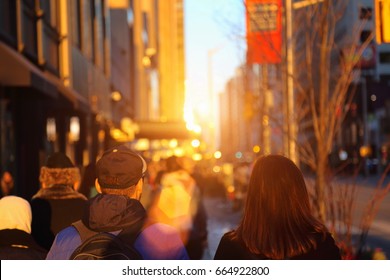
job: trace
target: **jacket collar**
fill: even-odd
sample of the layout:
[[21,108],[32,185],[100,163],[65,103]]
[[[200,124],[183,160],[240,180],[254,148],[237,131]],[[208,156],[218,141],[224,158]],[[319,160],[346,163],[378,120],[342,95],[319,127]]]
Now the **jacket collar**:
[[89,200],[87,210],[82,220],[85,225],[92,230],[97,231],[106,231],[110,232],[120,230],[125,228],[131,231],[140,231],[144,223],[146,216],[146,212],[141,203],[137,200],[129,198],[125,196],[100,194]]
[[42,188],[32,197],[33,199],[37,198],[46,199],[73,199],[77,198],[87,200],[87,199],[83,194],[79,193],[72,188],[71,186],[67,185],[56,185],[46,188]]

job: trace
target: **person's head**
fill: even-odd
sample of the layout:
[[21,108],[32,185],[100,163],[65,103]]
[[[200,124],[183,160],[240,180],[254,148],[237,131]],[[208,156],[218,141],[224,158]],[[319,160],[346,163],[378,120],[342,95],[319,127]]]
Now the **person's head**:
[[31,227],[32,215],[31,208],[29,202],[22,198],[16,196],[10,195],[0,199],[0,230],[9,229],[16,229],[24,231],[30,234],[31,232]]
[[10,195],[14,187],[14,183],[13,178],[10,172],[6,171],[5,171],[2,176],[1,179],[1,191],[4,197],[5,196]]
[[49,156],[46,161],[45,166],[41,167],[39,179],[43,188],[49,188],[56,185],[65,185],[73,187],[75,189],[77,189],[80,182],[80,172],[79,170],[66,155],[60,152],[56,152]]
[[181,169],[182,169],[182,167],[177,156],[172,156],[166,159],[166,168],[167,172],[172,172],[177,171]]
[[95,185],[98,192],[103,194],[124,195],[130,198],[138,199],[139,200],[142,193],[143,179],[147,170],[147,165],[145,161],[141,156],[130,149],[125,145],[121,145],[107,150],[97,162],[96,165],[96,172],[97,178],[95,181]]
[[324,233],[326,229],[311,213],[309,198],[304,179],[302,174],[298,167],[289,159],[283,156],[277,155],[268,155],[260,158],[256,161],[251,174],[247,196],[245,210],[242,220],[237,230],[237,235],[245,244],[252,253],[261,253],[270,258],[277,259],[282,259],[307,252],[311,248],[315,247],[316,243],[313,233],[317,232]]

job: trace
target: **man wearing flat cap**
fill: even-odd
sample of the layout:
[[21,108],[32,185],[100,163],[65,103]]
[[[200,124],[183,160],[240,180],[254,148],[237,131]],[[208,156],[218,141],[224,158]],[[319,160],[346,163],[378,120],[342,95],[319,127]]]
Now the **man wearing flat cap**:
[[88,206],[82,220],[63,230],[57,235],[46,259],[68,259],[76,248],[82,243],[79,232],[91,231],[96,232],[109,232],[115,234],[122,232],[132,234],[137,233],[133,246],[144,259],[188,259],[187,253],[177,231],[172,227],[164,224],[152,222],[148,220],[145,209],[139,201],[142,193],[143,178],[148,168],[144,159],[125,145],[121,145],[106,151],[96,164],[96,177],[95,186],[99,194],[88,201]]
[[41,184],[39,191],[33,196],[31,201],[32,215],[32,235],[38,244],[49,251],[56,234],[66,227],[70,225],[74,222],[80,219],[87,204],[87,198],[75,190],[80,182],[80,174],[79,170],[66,155],[60,152],[56,152],[49,156],[46,161],[45,165],[41,167],[39,180]]

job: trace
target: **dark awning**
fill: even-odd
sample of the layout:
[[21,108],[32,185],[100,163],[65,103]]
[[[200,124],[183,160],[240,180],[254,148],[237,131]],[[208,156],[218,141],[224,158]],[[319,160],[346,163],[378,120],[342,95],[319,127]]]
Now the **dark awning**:
[[60,93],[73,104],[75,108],[86,112],[90,110],[88,101],[72,89],[65,86],[59,78],[48,72],[44,72],[39,69],[25,57],[12,48],[0,41],[0,56],[1,60],[0,65],[0,84],[4,86],[15,87],[31,87],[51,98],[57,99]]

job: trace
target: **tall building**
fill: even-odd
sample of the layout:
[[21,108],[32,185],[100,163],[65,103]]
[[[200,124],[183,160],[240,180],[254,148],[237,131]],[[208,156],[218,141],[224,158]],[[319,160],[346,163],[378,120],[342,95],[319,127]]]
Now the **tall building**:
[[175,136],[163,135],[170,131],[175,124],[179,124],[174,129],[181,130],[180,124],[183,123],[184,94],[184,82],[185,78],[184,65],[184,37],[183,0],[134,0],[130,2],[133,11],[132,38],[133,46],[132,59],[134,82],[132,89],[134,100],[134,120],[139,126],[139,132],[136,138],[161,138]]
[[[348,153],[349,157],[367,157],[365,164],[365,172],[377,173],[389,162],[390,144],[390,97],[390,44],[382,42],[381,34],[376,31],[382,27],[384,18],[382,9],[390,10],[390,1],[372,0],[361,0],[359,1],[350,1],[346,12],[337,30],[339,36],[355,32],[357,26],[363,26],[357,37],[356,46],[362,46],[367,40],[371,40],[365,49],[358,63],[356,71],[357,77],[353,84],[356,86],[356,93],[349,113],[343,126],[336,139],[335,145]],[[362,147],[368,147],[368,153],[364,153],[362,149]]]
[[160,88],[161,120],[166,121],[183,121],[184,111],[184,98],[185,94],[184,89],[185,76],[184,53],[184,21],[183,0],[160,0],[158,3],[158,35],[159,57]]
[[31,197],[39,187],[39,169],[49,154],[55,151],[65,152],[78,166],[83,166],[96,159],[99,152],[107,147],[109,139],[108,127],[111,123],[110,82],[110,41],[108,29],[109,18],[106,0],[85,1],[71,1],[5,0],[0,2],[0,128],[1,132],[0,149],[1,171],[8,170],[14,175],[17,194],[27,198]]

